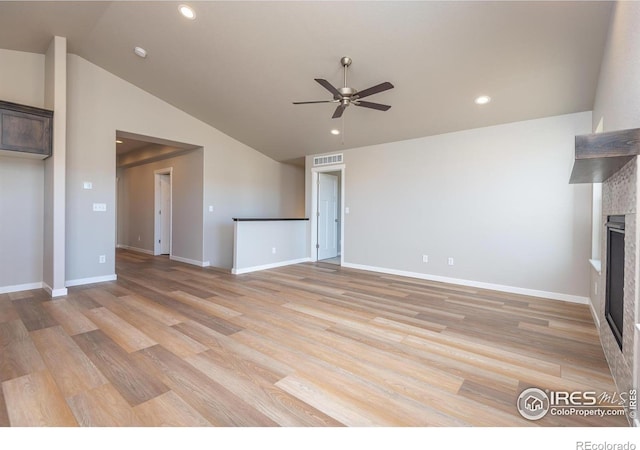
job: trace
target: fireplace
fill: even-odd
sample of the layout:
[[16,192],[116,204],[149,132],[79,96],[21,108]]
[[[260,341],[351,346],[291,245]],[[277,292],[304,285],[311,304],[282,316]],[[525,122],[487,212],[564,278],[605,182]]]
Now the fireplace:
[[625,215],[609,215],[606,225],[607,229],[607,258],[606,265],[607,269],[606,278],[605,311],[605,317],[621,351],[622,347],[624,300],[624,277],[625,255]]

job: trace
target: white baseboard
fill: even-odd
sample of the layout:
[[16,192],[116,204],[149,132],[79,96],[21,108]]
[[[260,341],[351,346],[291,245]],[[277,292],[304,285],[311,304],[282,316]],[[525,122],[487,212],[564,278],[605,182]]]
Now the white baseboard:
[[452,284],[491,290],[529,296],[538,297],[574,303],[585,304],[589,304],[589,298],[567,294],[536,290],[496,284],[453,278],[406,271],[343,262],[342,266],[344,267],[362,270],[402,276]]
[[171,255],[170,260],[176,261],[201,267],[209,267],[211,262],[207,261],[200,261],[181,257],[177,256]]
[[149,255],[153,256],[154,252],[150,250],[135,247],[126,245],[119,244],[117,247],[118,248],[124,249]]
[[600,330],[600,320],[592,302],[590,298],[588,303],[591,314],[595,324],[598,331]]
[[232,267],[231,273],[236,275],[241,274],[258,271],[274,268],[290,265],[302,263],[311,261],[311,258],[307,257],[294,260],[290,260],[274,263],[263,265],[237,269]]
[[81,279],[71,280],[67,280],[65,284],[68,287],[77,286],[96,283],[104,282],[113,281],[117,280],[117,274],[113,274],[111,275],[85,278]]
[[16,285],[4,286],[0,286],[0,294],[10,293],[23,291],[37,289],[41,289],[45,286],[43,282],[34,282],[36,283],[31,283]]
[[64,288],[54,289],[44,282],[42,282],[42,288],[53,298],[62,296],[66,296],[68,292],[66,288]]

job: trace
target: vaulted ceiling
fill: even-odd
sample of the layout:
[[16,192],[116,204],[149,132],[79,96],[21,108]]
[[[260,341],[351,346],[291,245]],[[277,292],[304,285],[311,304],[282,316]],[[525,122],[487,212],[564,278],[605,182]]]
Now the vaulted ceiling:
[[[179,2],[97,2],[0,2],[0,48],[44,53],[53,34],[68,37],[68,52],[75,53],[275,159],[286,162],[306,155],[592,109],[612,4],[608,2],[553,2],[413,1],[335,2],[287,1],[283,2],[191,1],[197,17],[191,22],[178,13]],[[341,56],[352,57],[348,85],[359,90],[388,80],[396,87],[367,99],[393,106],[385,112],[349,106],[341,119],[331,119],[335,104],[292,105],[292,101],[329,100],[332,95],[313,80],[322,77],[338,87],[342,85]],[[483,106],[474,105],[475,96],[490,95],[493,101]],[[147,59],[138,58],[132,51],[138,45],[148,51]],[[339,137],[328,133],[333,127],[344,131]]]

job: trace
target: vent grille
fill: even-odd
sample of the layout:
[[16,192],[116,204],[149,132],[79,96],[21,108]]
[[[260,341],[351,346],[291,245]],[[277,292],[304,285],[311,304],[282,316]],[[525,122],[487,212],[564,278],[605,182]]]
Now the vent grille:
[[318,166],[334,164],[341,163],[343,162],[343,154],[333,154],[335,155],[331,155],[316,157],[314,157],[314,166]]

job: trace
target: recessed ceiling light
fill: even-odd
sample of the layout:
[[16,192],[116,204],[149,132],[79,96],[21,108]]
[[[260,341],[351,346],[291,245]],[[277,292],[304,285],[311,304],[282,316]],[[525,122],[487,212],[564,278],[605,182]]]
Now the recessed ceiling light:
[[133,49],[133,52],[141,58],[146,58],[147,56],[147,51],[141,47],[137,47]]
[[491,98],[489,96],[483,95],[481,96],[480,96],[475,99],[475,103],[479,105],[483,105],[488,104],[491,100]]
[[340,134],[340,130],[336,129],[333,129],[330,131],[332,135],[338,135]]
[[121,140],[116,140],[117,145],[118,144],[122,144],[124,142]]
[[134,49],[134,53],[138,56],[142,58],[146,58],[147,54],[147,52],[144,48],[140,47],[135,47]]
[[194,20],[196,17],[195,11],[189,6],[187,5],[180,5],[179,8],[180,13],[186,18],[192,20]]

